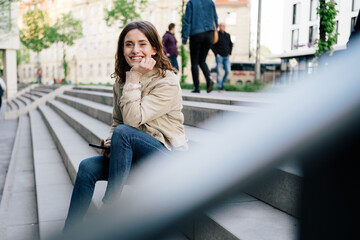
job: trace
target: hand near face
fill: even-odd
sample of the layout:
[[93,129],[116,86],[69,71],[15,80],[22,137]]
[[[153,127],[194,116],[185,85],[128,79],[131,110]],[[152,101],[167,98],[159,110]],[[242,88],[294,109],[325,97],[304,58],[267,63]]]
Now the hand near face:
[[132,67],[130,71],[134,71],[138,72],[142,74],[144,74],[152,70],[154,67],[156,63],[156,61],[152,58],[143,58],[140,63],[136,64]]

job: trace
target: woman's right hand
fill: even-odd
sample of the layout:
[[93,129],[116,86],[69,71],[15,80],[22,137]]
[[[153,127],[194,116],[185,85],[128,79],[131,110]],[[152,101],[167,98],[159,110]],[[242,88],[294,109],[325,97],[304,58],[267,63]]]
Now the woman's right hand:
[[138,72],[142,74],[144,74],[152,70],[154,67],[156,63],[156,60],[152,58],[143,58],[140,63],[137,64],[132,67],[130,71],[133,71]]
[[104,150],[106,149],[102,149],[101,154],[108,158],[110,158],[110,146],[109,144],[105,145],[104,140],[105,139],[101,139],[100,141],[100,145],[103,146],[107,147],[109,149]]

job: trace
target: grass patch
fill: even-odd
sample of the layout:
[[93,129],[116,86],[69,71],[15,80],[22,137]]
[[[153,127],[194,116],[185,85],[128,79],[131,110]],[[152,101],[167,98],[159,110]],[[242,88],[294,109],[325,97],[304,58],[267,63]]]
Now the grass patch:
[[[228,83],[227,82],[224,86],[224,88],[226,91],[230,91],[249,92],[255,92],[260,90],[265,87],[265,84],[261,82],[255,81],[256,82],[251,82],[244,84],[240,84],[232,85]],[[193,84],[185,83],[180,83],[182,89],[192,89],[194,88]],[[200,83],[200,90],[206,90],[206,84],[204,83]],[[217,87],[215,83],[213,90],[217,90]]]

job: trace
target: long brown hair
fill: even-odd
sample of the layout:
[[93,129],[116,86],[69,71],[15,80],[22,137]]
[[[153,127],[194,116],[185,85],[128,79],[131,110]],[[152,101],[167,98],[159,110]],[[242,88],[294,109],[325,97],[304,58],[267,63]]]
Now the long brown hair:
[[154,25],[147,21],[135,21],[137,22],[132,22],[126,25],[120,34],[118,41],[117,47],[117,51],[115,55],[115,72],[111,74],[112,78],[121,83],[125,83],[126,79],[126,71],[129,71],[131,68],[125,59],[124,54],[124,40],[127,33],[133,29],[137,29],[141,31],[146,37],[150,43],[152,47],[154,47],[157,52],[153,57],[156,61],[155,67],[159,69],[159,75],[165,78],[166,70],[176,71],[172,66],[169,60],[165,55],[163,49],[162,43],[159,35]]

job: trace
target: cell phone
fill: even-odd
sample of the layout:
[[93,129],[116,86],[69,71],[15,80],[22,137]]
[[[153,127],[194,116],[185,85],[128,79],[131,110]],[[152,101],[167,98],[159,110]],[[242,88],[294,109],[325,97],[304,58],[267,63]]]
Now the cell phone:
[[97,148],[102,149],[109,151],[110,151],[110,145],[109,147],[105,146],[102,146],[97,144],[89,143],[89,146]]

